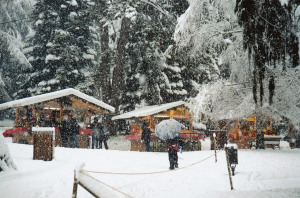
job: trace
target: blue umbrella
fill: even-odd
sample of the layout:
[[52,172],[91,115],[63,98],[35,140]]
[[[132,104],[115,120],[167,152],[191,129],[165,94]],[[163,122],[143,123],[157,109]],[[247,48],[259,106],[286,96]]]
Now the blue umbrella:
[[179,136],[181,131],[182,127],[181,123],[173,119],[167,119],[169,120],[164,120],[159,123],[155,128],[155,133],[159,138],[164,140],[171,139],[176,138],[174,137]]

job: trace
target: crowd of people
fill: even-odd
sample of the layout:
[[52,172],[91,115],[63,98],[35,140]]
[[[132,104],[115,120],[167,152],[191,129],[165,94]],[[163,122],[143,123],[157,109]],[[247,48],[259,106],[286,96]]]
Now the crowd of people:
[[[78,137],[80,132],[80,127],[78,123],[77,124],[76,116],[74,115],[65,115],[60,126],[60,131],[62,142],[62,146],[64,147],[68,147],[68,143],[70,140],[70,147],[74,149],[74,144],[77,148],[81,147],[79,145]],[[102,149],[102,143],[104,143],[104,146],[107,151],[108,147],[107,142],[108,138],[108,135],[107,135],[103,125],[99,122],[97,117],[95,117],[93,122],[90,126],[90,127],[92,131],[92,136],[91,140],[92,144],[92,149]]]
[[80,148],[78,140],[79,133],[80,127],[78,123],[77,124],[76,116],[72,114],[73,115],[66,115],[64,116],[60,126],[59,128],[61,136],[62,142],[62,146],[64,147],[68,147],[68,143],[70,139],[70,147],[73,148],[74,148],[74,142],[76,146],[76,148]]
[[[36,121],[36,125],[43,127],[54,127],[58,126],[60,132],[62,143],[62,147],[80,148],[79,139],[78,139],[80,132],[80,127],[77,121],[75,114],[68,114],[63,116],[61,123],[54,123],[49,114],[42,114]],[[95,149],[102,149],[104,143],[104,147],[107,151],[108,147],[107,141],[108,139],[108,133],[105,128],[99,121],[97,117],[94,117],[93,122],[88,126],[92,131],[91,142],[89,142],[90,148]],[[168,151],[168,156],[170,165],[170,169],[178,168],[178,157],[177,153],[179,152],[180,147],[182,147],[182,142],[179,136],[177,138],[166,140]],[[147,152],[151,151],[150,143],[150,139],[152,131],[150,129],[149,123],[143,122],[141,124],[142,134],[141,139],[145,145],[145,151]],[[20,116],[20,123],[24,123],[33,118],[30,113],[32,111],[28,111],[29,113],[26,118]]]
[[104,146],[107,151],[108,148],[107,141],[108,137],[105,130],[104,131],[104,127],[100,122],[99,124],[98,119],[99,118],[95,117],[93,122],[90,127],[92,130],[92,149],[102,149],[102,141],[104,144]]

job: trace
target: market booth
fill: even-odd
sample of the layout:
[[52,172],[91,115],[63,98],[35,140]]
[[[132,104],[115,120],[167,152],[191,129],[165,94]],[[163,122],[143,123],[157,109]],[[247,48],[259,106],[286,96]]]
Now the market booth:
[[72,114],[76,115],[76,119],[84,124],[80,129],[80,134],[78,138],[79,142],[81,148],[88,148],[89,144],[89,138],[92,134],[92,130],[88,128],[91,122],[91,117],[97,115],[104,115],[112,113],[115,111],[114,107],[72,88],[26,98],[5,103],[0,104],[0,110],[3,110],[11,108],[16,108],[16,119],[13,128],[7,130],[3,133],[4,137],[13,137],[13,142],[16,143],[33,144],[32,127],[55,127],[55,146],[61,146],[61,138],[59,130],[59,126],[62,121],[63,116]]
[[154,134],[155,130],[155,126],[163,120],[168,119],[175,119],[180,122],[184,126],[182,131],[180,135],[184,142],[183,150],[201,150],[201,143],[200,139],[204,141],[204,135],[193,129],[192,117],[188,109],[188,104],[182,101],[179,101],[160,105],[148,106],[129,112],[116,116],[112,117],[112,120],[121,120],[119,119],[129,120],[130,124],[130,135],[126,135],[124,139],[131,141],[131,151],[144,151],[145,147],[143,142],[141,142],[141,137],[142,131],[141,126],[142,122],[147,122],[152,133],[150,137],[150,146],[153,151],[166,151],[167,149],[165,141],[160,139]]
[[[234,120],[223,120],[219,122],[219,128],[225,129],[227,132],[227,137],[229,141],[229,142],[237,144],[238,148],[241,149],[251,149],[251,148],[256,146],[257,125],[256,116],[253,115],[248,117]],[[273,124],[271,120],[271,118],[265,116],[263,120],[263,127],[265,146],[268,148],[273,148],[276,146],[280,148],[279,144],[282,137],[278,134],[276,132],[273,128]]]

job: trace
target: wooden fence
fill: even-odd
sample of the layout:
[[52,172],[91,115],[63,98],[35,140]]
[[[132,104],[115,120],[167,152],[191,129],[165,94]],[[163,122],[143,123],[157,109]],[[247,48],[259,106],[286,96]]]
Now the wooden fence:
[[50,161],[54,158],[55,138],[55,129],[53,126],[52,128],[48,127],[34,127],[32,128],[33,138],[33,159],[35,160],[39,160]]

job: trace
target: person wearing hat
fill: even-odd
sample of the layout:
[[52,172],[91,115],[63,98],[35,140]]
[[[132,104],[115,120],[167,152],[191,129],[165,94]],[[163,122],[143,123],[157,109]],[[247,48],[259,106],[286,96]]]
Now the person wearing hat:
[[70,145],[72,149],[75,141],[75,143],[77,148],[81,148],[79,146],[78,138],[79,132],[80,127],[78,123],[77,122],[76,117],[74,114],[72,116],[71,114],[70,127],[71,134],[70,141],[71,142]]
[[96,117],[95,116],[94,121],[91,125],[92,133],[92,149],[96,148],[97,149],[102,148],[102,141],[104,142],[105,148],[106,149],[108,149],[107,142],[107,138],[105,138],[104,130],[102,124],[98,122],[98,118]]

